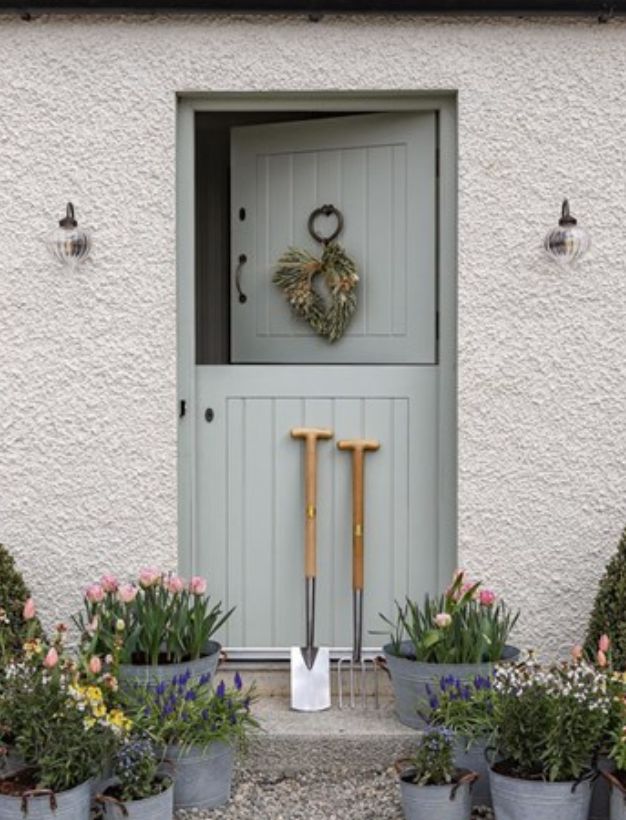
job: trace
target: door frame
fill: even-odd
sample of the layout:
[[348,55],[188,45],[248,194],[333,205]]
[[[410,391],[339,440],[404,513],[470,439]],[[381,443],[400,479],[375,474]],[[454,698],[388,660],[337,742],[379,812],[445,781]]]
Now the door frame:
[[[180,572],[188,576],[194,574],[197,566],[197,535],[195,531],[196,429],[195,362],[195,278],[196,272],[195,235],[195,113],[211,111],[343,111],[366,112],[435,111],[438,116],[438,199],[436,263],[437,271],[439,396],[438,455],[438,577],[441,586],[451,577],[457,558],[457,360],[457,92],[407,92],[322,92],[282,93],[278,92],[181,94],[177,96],[176,176],[177,354],[178,465],[178,560]],[[248,657],[259,657],[251,650]]]

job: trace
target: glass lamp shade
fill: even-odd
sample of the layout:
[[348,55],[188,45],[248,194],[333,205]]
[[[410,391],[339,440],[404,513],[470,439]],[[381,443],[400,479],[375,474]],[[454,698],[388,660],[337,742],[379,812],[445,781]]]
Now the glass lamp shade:
[[586,230],[578,225],[576,219],[570,214],[568,200],[564,200],[562,207],[562,214],[557,227],[548,232],[544,241],[544,248],[549,258],[562,266],[566,267],[573,264],[585,254],[590,246],[590,239]]
[[59,221],[59,226],[47,240],[47,245],[52,256],[65,265],[74,269],[89,256],[92,245],[91,237],[87,231],[79,228],[74,216],[73,204],[68,202],[66,216]]

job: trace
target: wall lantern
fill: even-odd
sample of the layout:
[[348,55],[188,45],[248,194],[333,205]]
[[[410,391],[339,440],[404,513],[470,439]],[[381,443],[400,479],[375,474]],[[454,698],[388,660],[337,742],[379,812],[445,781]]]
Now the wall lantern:
[[562,266],[567,267],[583,256],[590,246],[590,239],[586,230],[577,225],[577,221],[570,213],[568,200],[564,199],[562,206],[562,213],[557,227],[548,232],[544,241],[544,247],[548,256]]
[[47,242],[48,247],[53,257],[68,267],[74,269],[89,256],[92,244],[89,233],[79,228],[75,217],[73,204],[68,202],[66,208],[66,216],[59,221],[59,226],[50,237]]

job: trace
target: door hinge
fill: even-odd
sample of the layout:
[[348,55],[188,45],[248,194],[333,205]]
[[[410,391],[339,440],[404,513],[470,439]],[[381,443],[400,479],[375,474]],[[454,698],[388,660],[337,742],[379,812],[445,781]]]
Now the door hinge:
[[180,400],[179,407],[179,418],[183,418],[186,414],[186,401],[184,400]]

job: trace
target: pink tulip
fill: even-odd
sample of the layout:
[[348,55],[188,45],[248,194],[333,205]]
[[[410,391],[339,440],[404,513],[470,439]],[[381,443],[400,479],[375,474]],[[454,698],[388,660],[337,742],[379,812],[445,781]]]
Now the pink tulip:
[[116,592],[119,586],[118,579],[112,574],[109,573],[102,576],[100,583],[102,587],[106,593],[112,593]]
[[30,620],[34,618],[36,614],[36,606],[31,596],[26,601],[23,608],[23,620]]
[[43,661],[43,666],[47,669],[52,669],[58,664],[59,658],[57,650],[52,646],[48,651]]
[[583,647],[577,644],[572,647],[571,651],[571,655],[574,661],[578,661],[582,659],[583,653]]
[[89,661],[89,671],[94,675],[98,675],[102,670],[102,664],[100,658],[97,656],[92,656]]
[[127,604],[132,602],[136,598],[138,590],[134,585],[129,583],[127,583],[120,585],[117,594],[118,600],[122,603]]
[[441,612],[436,615],[434,620],[437,627],[440,628],[444,628],[448,627],[451,623],[452,619],[450,614],[445,612]]
[[161,578],[161,572],[154,567],[144,567],[139,573],[139,585],[145,589],[157,585]]
[[608,652],[610,648],[610,640],[607,634],[603,634],[600,638],[598,644],[598,649],[604,653]]
[[492,590],[488,589],[481,589],[479,593],[479,601],[482,606],[491,607],[495,602],[496,598],[496,594]]
[[596,656],[597,663],[600,668],[603,668],[607,666],[607,658],[605,653],[603,650],[599,649]]
[[183,579],[175,575],[171,575],[167,580],[167,588],[170,593],[174,594],[178,594],[183,592],[185,585]]
[[89,602],[94,603],[98,603],[102,602],[105,593],[103,587],[98,583],[92,583],[86,588],[85,593],[85,597]]
[[90,623],[86,624],[86,630],[88,634],[93,635],[97,631],[99,624],[99,619],[98,615],[94,615]]
[[197,596],[205,594],[207,587],[207,583],[205,579],[199,576],[192,576],[189,586],[189,590],[192,594]]

